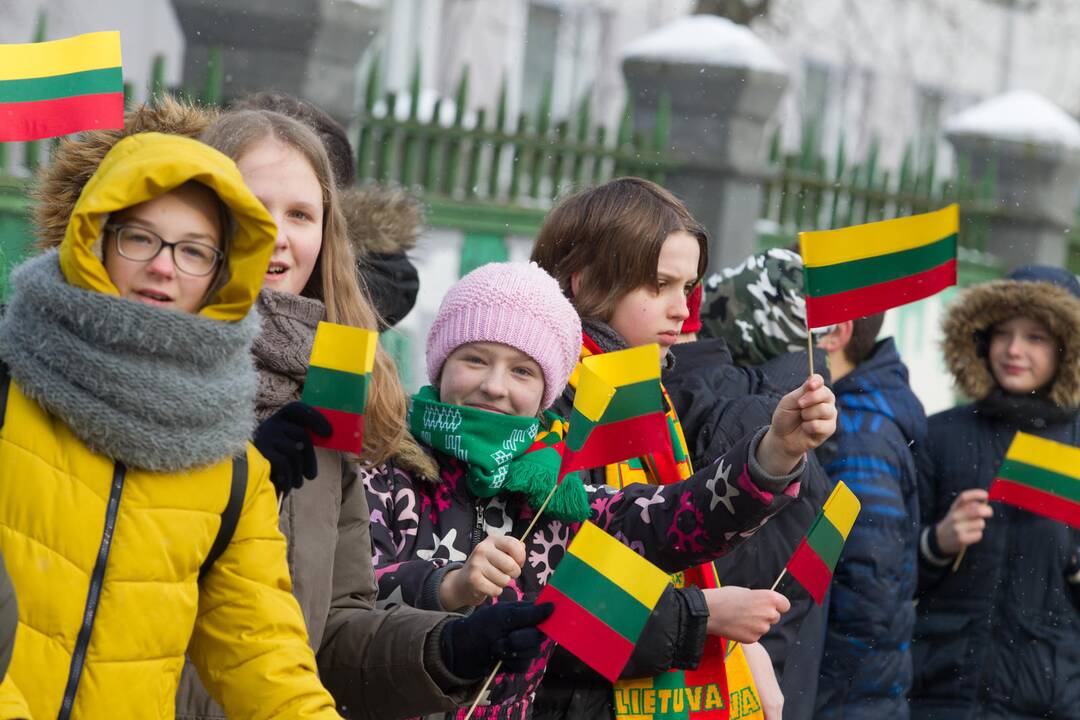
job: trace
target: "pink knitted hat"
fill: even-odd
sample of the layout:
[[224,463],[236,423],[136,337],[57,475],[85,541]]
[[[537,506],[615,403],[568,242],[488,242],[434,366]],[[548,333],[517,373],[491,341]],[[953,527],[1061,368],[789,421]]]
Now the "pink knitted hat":
[[550,407],[563,391],[579,357],[582,337],[580,321],[576,311],[562,292],[556,280],[534,263],[492,263],[477,268],[458,281],[445,295],[429,333],[426,354],[429,380],[435,385],[447,357],[459,346],[472,342],[497,342],[516,348],[536,361],[542,370],[545,382],[542,409]]

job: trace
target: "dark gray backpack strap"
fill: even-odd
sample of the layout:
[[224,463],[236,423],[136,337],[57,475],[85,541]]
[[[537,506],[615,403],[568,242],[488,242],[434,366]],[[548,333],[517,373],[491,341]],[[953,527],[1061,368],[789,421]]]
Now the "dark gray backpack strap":
[[8,366],[2,361],[0,361],[0,427],[3,426],[6,413],[6,408],[10,382],[10,374]]
[[200,583],[214,563],[226,549],[231,541],[238,523],[246,490],[248,475],[248,467],[246,453],[234,458],[232,462],[232,473],[230,493],[227,504],[221,514],[221,524],[214,542],[199,571]]

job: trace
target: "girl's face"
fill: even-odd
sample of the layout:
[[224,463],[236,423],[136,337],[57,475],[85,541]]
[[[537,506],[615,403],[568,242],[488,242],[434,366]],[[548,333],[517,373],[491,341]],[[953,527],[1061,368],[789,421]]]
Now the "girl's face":
[[540,366],[529,356],[512,347],[500,343],[478,342],[461,345],[449,355],[442,369],[439,385],[440,400],[444,403],[476,408],[498,413],[528,417],[538,416],[544,389],[544,380]]
[[687,299],[697,279],[700,250],[697,238],[685,231],[677,231],[670,234],[662,245],[658,260],[656,285],[644,285],[628,293],[618,301],[608,324],[633,347],[654,343],[659,343],[661,356],[665,355],[678,338],[683,323],[689,315]]
[[307,285],[318,259],[323,239],[323,195],[321,185],[312,166],[301,152],[269,136],[256,143],[237,160],[237,165],[248,187],[267,209],[277,224],[277,235],[275,247],[264,283],[264,287],[299,295]]
[[1025,317],[1017,317],[992,327],[989,349],[989,364],[995,380],[1006,392],[1017,394],[1032,393],[1049,385],[1055,376],[1058,365],[1058,342],[1040,321]]
[[209,274],[195,275],[179,270],[175,262],[177,253],[214,254],[208,248],[220,251],[222,244],[218,205],[213,192],[204,186],[190,183],[158,197],[112,214],[108,227],[126,226],[125,241],[153,245],[159,239],[169,243],[192,242],[202,246],[168,247],[162,244],[158,253],[150,260],[132,260],[117,251],[118,233],[114,230],[107,230],[103,249],[105,269],[121,297],[154,306],[195,314],[205,303],[207,293],[221,267],[220,261]]

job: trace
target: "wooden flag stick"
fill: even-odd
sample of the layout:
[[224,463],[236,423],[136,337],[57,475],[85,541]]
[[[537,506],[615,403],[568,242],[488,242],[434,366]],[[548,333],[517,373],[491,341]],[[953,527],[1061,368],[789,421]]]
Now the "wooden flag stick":
[[960,550],[957,556],[952,565],[951,572],[956,573],[965,555],[967,545]]
[[[470,720],[475,709],[489,688],[495,677],[501,668],[503,662],[499,660],[482,686],[467,713],[464,720]],[[546,508],[552,499],[560,483],[556,482],[543,503],[530,523],[519,539],[523,542],[529,536]]]
[[809,365],[809,373],[812,377],[814,373],[813,339],[811,329],[807,323],[807,342]]
[[785,567],[780,574],[769,590],[775,591],[777,587],[786,573],[787,568]]
[[502,661],[500,659],[484,683],[470,707],[464,719],[465,720],[470,720],[476,708],[488,690],[495,677],[502,665]]

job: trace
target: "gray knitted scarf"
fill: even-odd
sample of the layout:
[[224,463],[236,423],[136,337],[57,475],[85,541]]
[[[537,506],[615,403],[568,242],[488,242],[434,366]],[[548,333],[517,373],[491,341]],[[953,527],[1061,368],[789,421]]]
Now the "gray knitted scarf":
[[293,294],[264,288],[260,293],[256,302],[256,308],[261,318],[262,328],[255,340],[252,349],[258,374],[258,386],[255,404],[256,418],[260,423],[284,405],[300,398],[307,373],[316,330],[319,322],[325,318],[325,306],[321,301]]
[[175,472],[212,464],[242,452],[253,430],[256,377],[249,350],[260,323],[254,311],[240,322],[226,322],[155,307],[69,285],[61,274],[56,250],[24,262],[11,273],[12,293],[10,304],[0,323],[0,356],[10,369],[11,376],[25,394],[62,420],[91,450],[128,465],[156,472]]

